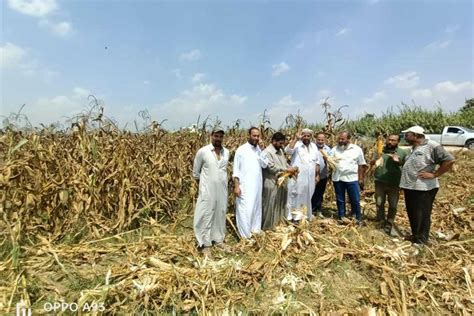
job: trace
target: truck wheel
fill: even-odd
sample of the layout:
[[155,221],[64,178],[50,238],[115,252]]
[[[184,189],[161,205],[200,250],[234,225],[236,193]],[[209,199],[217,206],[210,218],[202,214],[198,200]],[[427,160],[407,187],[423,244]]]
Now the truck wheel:
[[474,150],[474,140],[470,140],[466,142],[466,147],[469,149]]

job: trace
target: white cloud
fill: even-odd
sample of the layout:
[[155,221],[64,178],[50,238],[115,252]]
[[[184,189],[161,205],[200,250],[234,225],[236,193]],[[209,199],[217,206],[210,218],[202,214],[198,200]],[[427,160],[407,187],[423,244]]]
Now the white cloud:
[[144,80],[143,83],[145,85],[149,85],[151,82],[148,80]]
[[335,35],[336,36],[341,36],[346,34],[351,30],[347,28],[342,28],[342,29],[338,31]]
[[435,41],[425,46],[426,49],[435,50],[440,49],[444,49],[450,46],[451,42],[451,40],[446,40],[442,41]]
[[72,29],[72,26],[70,22],[65,22],[65,21],[57,23],[50,22],[49,20],[44,19],[39,22],[38,25],[45,28],[49,29],[53,34],[58,36],[60,37],[64,37],[71,33]]
[[443,31],[446,33],[451,34],[456,32],[460,29],[460,25],[458,24],[454,24],[456,25],[450,25],[446,26],[445,30]]
[[432,88],[418,89],[411,92],[411,96],[415,102],[427,106],[431,106],[439,102],[442,104],[444,110],[453,111],[458,110],[463,105],[465,100],[474,97],[474,82],[470,81],[466,81],[457,83],[450,81],[444,81],[435,84]]
[[457,84],[453,82],[449,81],[445,81],[443,82],[438,83],[434,86],[434,90],[441,93],[454,93],[471,92],[471,94],[474,94],[474,83],[470,81],[461,82]]
[[405,72],[407,73],[400,74],[387,79],[383,82],[386,84],[392,85],[398,88],[413,88],[417,86],[419,82],[420,79],[416,72]]
[[297,49],[301,49],[305,47],[305,43],[303,42],[298,43],[295,47]]
[[76,98],[87,98],[92,93],[88,90],[80,87],[77,87],[73,88],[73,97]]
[[4,79],[7,80],[7,76],[11,73],[18,73],[27,76],[36,76],[40,79],[46,82],[52,82],[50,81],[60,73],[50,70],[40,64],[38,60],[31,56],[27,50],[12,43],[7,42],[2,46],[0,46],[0,69],[10,70],[10,72],[4,74]]
[[54,11],[58,9],[58,5],[56,0],[8,0],[9,5],[11,9],[15,10],[23,14],[35,17],[40,19],[38,25],[43,28],[50,30],[53,34],[60,37],[64,37],[71,33],[72,29],[72,24],[67,21],[56,22],[48,20],[46,17],[50,16]]
[[363,99],[364,103],[371,104],[381,101],[385,99],[386,99],[386,94],[384,90],[376,92],[371,96],[367,97]]
[[42,17],[47,15],[57,9],[57,4],[56,0],[8,0],[9,7],[14,10],[27,15],[38,17]]
[[195,61],[199,60],[202,56],[202,55],[199,49],[194,49],[188,52],[184,53],[182,53],[179,58],[180,60],[181,61]]
[[75,87],[68,93],[51,97],[40,97],[35,101],[30,103],[28,102],[20,102],[22,103],[26,103],[26,105],[22,112],[26,115],[33,126],[39,126],[40,123],[47,125],[57,122],[64,123],[66,119],[83,112],[83,111],[89,103],[88,96],[91,94],[89,90],[81,87]]
[[240,109],[248,97],[235,94],[227,94],[214,84],[200,84],[195,86],[190,90],[185,90],[177,97],[172,99],[167,102],[155,106],[150,112],[153,116],[160,120],[164,118],[169,120],[166,124],[167,127],[176,128],[182,126],[186,126],[196,121],[200,114],[202,119],[208,116],[214,116],[218,115],[223,121],[228,122],[235,120],[236,111]]
[[[324,112],[321,104],[326,101],[326,97],[317,100],[306,104],[294,99],[291,93],[283,97],[279,100],[277,102],[273,103],[271,107],[267,109],[267,114],[273,127],[277,128],[284,124],[286,119],[289,114],[295,115],[299,113],[303,118],[305,120],[312,123],[322,122],[324,118]],[[327,101],[332,104],[336,104],[335,102],[336,98],[332,98]],[[255,118],[258,114],[254,114]]]
[[206,74],[202,73],[196,73],[192,76],[191,81],[194,83],[198,83],[202,81],[206,76]]
[[431,89],[416,89],[418,90],[414,90],[411,92],[411,96],[414,98],[431,98],[432,96],[432,94]]
[[284,62],[279,63],[281,64],[276,64],[272,65],[272,76],[275,77],[279,76],[284,73],[290,70],[290,66],[289,66]]
[[7,42],[4,46],[0,46],[0,68],[13,68],[21,66],[27,53],[24,49],[9,42]]
[[295,114],[298,110],[301,105],[299,101],[294,100],[292,95],[290,94],[283,97],[272,105],[266,112],[272,124],[272,126],[277,127],[284,122],[285,118],[290,114]]
[[293,107],[301,104],[299,103],[301,102],[293,100],[293,98],[291,94],[288,95],[283,97],[278,101],[275,104],[276,106],[281,107]]

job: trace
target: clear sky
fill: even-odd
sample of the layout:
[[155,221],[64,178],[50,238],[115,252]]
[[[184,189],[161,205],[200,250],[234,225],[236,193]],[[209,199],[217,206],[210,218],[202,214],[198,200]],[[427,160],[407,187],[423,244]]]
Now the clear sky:
[[349,104],[344,114],[352,118],[368,113],[379,114],[404,102],[434,109],[439,103],[445,110],[458,110],[467,98],[474,97],[473,60],[473,1],[386,1],[382,0],[338,1],[230,1],[27,0],[0,0],[2,25],[0,46],[1,96],[0,115],[7,115],[26,104],[23,111],[34,124],[62,121],[81,111],[88,103],[87,95],[92,94],[104,101],[106,115],[114,118],[123,126],[137,118],[139,111],[147,109],[154,120],[168,119],[164,127],[190,126],[200,116],[219,117],[225,125],[242,118],[247,126],[258,121],[258,115],[267,109],[273,127],[279,127],[287,114],[299,111],[308,122],[321,122],[323,115],[321,100],[327,97],[334,106]]

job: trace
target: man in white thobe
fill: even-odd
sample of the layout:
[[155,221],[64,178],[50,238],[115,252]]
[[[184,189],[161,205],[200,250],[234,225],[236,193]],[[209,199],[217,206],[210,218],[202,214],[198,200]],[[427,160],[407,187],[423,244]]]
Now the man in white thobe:
[[194,215],[194,221],[193,225],[196,238],[198,242],[198,246],[203,249],[204,254],[209,255],[212,243],[223,246],[225,234],[228,188],[227,167],[229,159],[229,150],[221,146],[224,135],[224,131],[220,128],[215,128],[212,133],[211,138],[211,144],[203,147],[198,151],[193,163],[193,176],[199,183],[199,194]]
[[311,142],[313,131],[309,129],[303,129],[302,132],[297,134],[297,137],[292,139],[285,149],[285,152],[291,156],[291,167],[298,167],[299,171],[298,175],[296,179],[289,179],[288,186],[288,220],[293,221],[298,221],[302,219],[305,213],[308,220],[312,220],[312,210],[311,199],[314,192],[319,172],[319,152],[317,146]]
[[258,128],[252,127],[249,131],[249,135],[248,142],[240,146],[236,151],[233,166],[234,192],[236,196],[236,218],[237,226],[240,236],[247,239],[254,233],[258,233],[261,231],[262,219],[262,187],[263,183],[262,174],[262,168],[266,168],[268,163],[266,156],[262,154],[261,146],[259,146],[260,138],[260,132]]

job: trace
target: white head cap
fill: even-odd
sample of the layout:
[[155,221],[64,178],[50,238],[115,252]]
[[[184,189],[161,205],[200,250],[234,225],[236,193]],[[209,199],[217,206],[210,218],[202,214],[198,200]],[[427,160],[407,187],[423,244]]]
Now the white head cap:
[[420,126],[413,126],[407,129],[408,130],[403,130],[402,133],[407,133],[409,132],[420,135],[425,135],[425,133],[424,129]]

